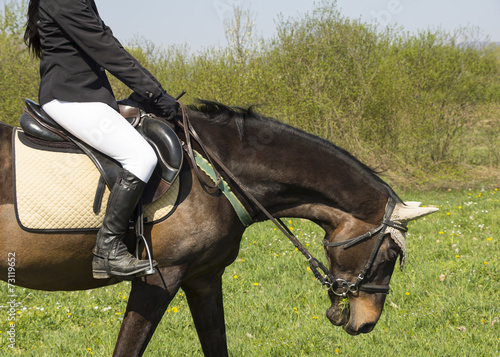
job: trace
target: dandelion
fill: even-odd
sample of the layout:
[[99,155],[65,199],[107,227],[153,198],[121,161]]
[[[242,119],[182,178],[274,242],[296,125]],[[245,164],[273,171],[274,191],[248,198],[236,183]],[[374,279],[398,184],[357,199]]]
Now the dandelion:
[[290,221],[287,223],[292,224],[292,220],[288,220]]
[[318,319],[318,317],[316,316],[311,317],[314,319]]
[[338,354],[340,353],[340,350],[338,348],[334,351]]
[[443,231],[439,231],[439,234],[442,235],[445,233]]
[[481,319],[481,323],[484,324],[485,323],[485,319]]
[[454,257],[459,258],[460,258],[460,255],[457,255]]
[[234,275],[233,278],[236,279],[239,277],[236,275]]
[[458,208],[459,210],[462,209],[462,206],[459,206]]
[[446,213],[448,216],[452,214],[449,212]]
[[490,264],[489,263],[485,261],[484,264],[486,265]]
[[88,352],[92,355],[93,355],[93,353],[91,349],[92,348],[87,348]]
[[171,311],[175,313],[179,312],[178,311],[177,307],[173,306],[175,307],[172,307]]
[[259,286],[259,284],[260,283],[256,282],[255,281],[254,286]]
[[493,239],[490,237],[486,239],[488,240],[486,241],[491,241]]
[[312,269],[309,267],[307,267],[307,271],[310,271]]
[[406,296],[409,296],[410,294],[410,292],[406,292]]

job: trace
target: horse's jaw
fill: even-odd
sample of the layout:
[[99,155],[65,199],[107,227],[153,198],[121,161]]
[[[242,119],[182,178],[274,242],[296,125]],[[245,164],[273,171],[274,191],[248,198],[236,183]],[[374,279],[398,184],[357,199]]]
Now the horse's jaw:
[[326,316],[334,326],[342,326],[345,331],[351,335],[357,335],[363,333],[368,333],[373,330],[381,315],[385,300],[385,294],[368,294],[361,292],[356,296],[350,296],[347,301],[340,297],[330,295],[332,302],[331,307],[327,309]]

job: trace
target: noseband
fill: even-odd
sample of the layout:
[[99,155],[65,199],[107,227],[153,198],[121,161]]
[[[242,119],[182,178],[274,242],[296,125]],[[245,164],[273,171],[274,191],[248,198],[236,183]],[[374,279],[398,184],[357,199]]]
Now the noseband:
[[336,279],[329,271],[322,279],[321,283],[326,286],[335,295],[345,297],[349,294],[356,294],[360,291],[375,293],[381,293],[388,294],[390,289],[388,284],[379,285],[373,284],[369,284],[363,283],[366,275],[372,266],[383,241],[387,227],[392,227],[403,232],[407,231],[406,227],[396,222],[389,220],[392,214],[396,204],[390,197],[382,224],[378,227],[360,236],[340,242],[331,243],[324,239],[323,242],[325,249],[338,247],[342,246],[347,249],[360,243],[378,234],[377,241],[369,259],[354,283],[347,282],[343,279]]

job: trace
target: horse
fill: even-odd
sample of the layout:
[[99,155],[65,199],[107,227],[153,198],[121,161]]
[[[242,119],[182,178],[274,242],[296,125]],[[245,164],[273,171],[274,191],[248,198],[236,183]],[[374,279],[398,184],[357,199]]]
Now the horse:
[[[325,231],[324,242],[328,268],[316,275],[327,285],[331,304],[325,314],[334,326],[342,326],[347,333],[355,335],[372,331],[382,312],[391,276],[398,257],[404,258],[404,247],[394,239],[386,228],[391,229],[387,209],[390,201],[402,208],[404,204],[391,187],[380,178],[376,172],[347,152],[328,141],[257,113],[253,108],[236,108],[213,102],[205,101],[187,108],[186,114],[205,146],[231,173],[238,184],[223,173],[255,222],[282,217],[301,218],[313,221]],[[133,279],[125,315],[115,345],[114,356],[141,356],[169,305],[180,288],[184,291],[203,351],[206,356],[228,356],[226,337],[221,276],[224,271],[237,257],[242,236],[246,228],[225,196],[201,183],[192,162],[185,159],[179,175],[181,186],[175,209],[169,218],[154,225],[145,225],[144,234],[151,241],[151,249],[158,264],[156,275]],[[102,280],[93,279],[91,265],[96,232],[42,233],[24,231],[16,221],[13,192],[12,127],[0,122],[0,256],[16,255],[15,285],[47,291],[71,291],[97,288],[116,283],[114,279]],[[0,279],[8,281],[8,261],[3,258],[0,262]],[[348,309],[342,303],[343,299],[349,299]],[[395,226],[398,231],[406,227]],[[250,194],[256,201],[248,200]]]

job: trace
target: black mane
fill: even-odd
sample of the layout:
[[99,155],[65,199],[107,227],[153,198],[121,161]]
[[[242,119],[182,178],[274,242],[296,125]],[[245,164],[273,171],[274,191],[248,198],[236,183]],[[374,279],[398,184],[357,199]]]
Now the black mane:
[[259,120],[259,121],[264,119],[255,111],[255,106],[251,106],[247,108],[239,107],[231,107],[217,102],[198,99],[198,105],[192,105],[188,106],[189,109],[208,115],[210,118],[212,123],[218,125],[224,125],[231,121],[233,121],[236,125],[240,139],[241,140],[245,137],[245,121],[249,119]]
[[208,115],[212,123],[218,125],[224,125],[231,121],[235,123],[241,141],[245,136],[245,122],[253,120],[259,121],[259,125],[268,125],[272,127],[279,127],[279,131],[294,136],[298,141],[302,141],[310,143],[312,142],[326,149],[333,154],[339,156],[343,157],[345,161],[349,162],[355,167],[357,167],[364,176],[369,178],[371,182],[385,192],[392,198],[398,202],[403,202],[388,184],[378,176],[379,172],[363,163],[352,154],[327,140],[271,118],[261,116],[256,111],[255,106],[251,106],[247,108],[239,107],[231,107],[217,102],[198,99],[198,105],[190,105],[189,109]]

